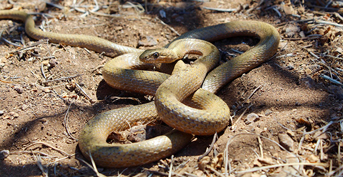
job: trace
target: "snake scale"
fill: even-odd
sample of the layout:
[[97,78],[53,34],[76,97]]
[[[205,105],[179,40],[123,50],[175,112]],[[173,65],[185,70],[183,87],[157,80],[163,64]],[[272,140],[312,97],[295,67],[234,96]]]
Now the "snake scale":
[[[79,142],[80,149],[86,158],[90,160],[90,154],[97,165],[105,167],[124,167],[140,165],[155,161],[173,154],[190,142],[193,136],[190,134],[209,135],[224,129],[228,125],[229,107],[214,94],[224,85],[246,72],[256,67],[271,57],[276,53],[280,39],[279,34],[274,27],[266,23],[254,21],[236,21],[198,29],[185,33],[164,47],[171,49],[188,49],[202,52],[210,50],[189,66],[183,66],[182,61],[177,63],[183,69],[175,69],[182,71],[171,75],[153,71],[144,71],[140,69],[153,69],[156,65],[149,63],[144,63],[139,59],[159,58],[155,55],[157,50],[146,51],[116,44],[101,38],[92,36],[72,34],[61,34],[50,32],[44,32],[34,27],[35,23],[32,16],[25,12],[12,10],[0,10],[0,19],[8,19],[17,20],[25,23],[25,31],[32,39],[48,39],[53,43],[61,43],[72,46],[84,47],[109,56],[119,56],[107,62],[103,69],[103,78],[110,86],[120,89],[132,91],[156,96],[155,102],[135,106],[131,106],[112,110],[101,113],[89,120],[80,133]],[[120,131],[128,128],[137,121],[149,122],[157,119],[159,117],[169,125],[176,129],[169,133],[142,142],[130,144],[107,144],[106,140],[109,134],[114,131]],[[206,74],[214,66],[204,67],[201,63],[207,59],[214,60],[218,54],[217,49],[207,42],[195,40],[199,39],[211,42],[237,36],[250,36],[260,38],[259,44],[237,57],[222,64]],[[175,82],[174,78],[187,82],[182,86]],[[202,72],[194,74],[198,67],[202,68]],[[190,103],[186,105],[181,102],[188,99]],[[208,114],[207,109],[214,111]],[[184,55],[185,51],[179,50]],[[199,82],[204,78],[204,83]],[[200,44],[195,46],[191,43]],[[199,75],[198,79],[194,75]],[[207,47],[212,49],[203,49]]]

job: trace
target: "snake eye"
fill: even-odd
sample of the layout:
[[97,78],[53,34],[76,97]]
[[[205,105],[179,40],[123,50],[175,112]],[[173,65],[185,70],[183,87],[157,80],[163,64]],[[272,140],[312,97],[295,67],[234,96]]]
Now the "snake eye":
[[159,53],[157,52],[155,52],[151,55],[156,59],[159,57]]

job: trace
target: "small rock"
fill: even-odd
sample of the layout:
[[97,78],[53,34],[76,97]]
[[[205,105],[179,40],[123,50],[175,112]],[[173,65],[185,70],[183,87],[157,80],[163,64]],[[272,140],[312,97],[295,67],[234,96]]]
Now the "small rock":
[[268,157],[263,157],[265,158],[259,158],[257,159],[261,164],[266,165],[274,165],[275,164],[272,159]]
[[117,13],[121,12],[121,4],[119,2],[121,1],[112,1],[114,2],[110,3],[107,9],[107,13],[112,14],[119,14]]
[[295,137],[295,132],[291,130],[288,129],[287,132],[288,135],[292,137]]
[[46,8],[47,3],[46,5],[46,3],[42,1],[38,1],[35,5],[36,10],[40,12],[45,10]]
[[48,123],[48,119],[44,118],[43,118],[39,121],[43,124],[47,124]]
[[51,88],[49,87],[44,87],[43,86],[42,91],[46,93],[50,93],[51,92]]
[[36,59],[36,57],[31,57],[26,60],[28,61],[35,61]]
[[285,13],[285,14],[290,15],[295,14],[295,11],[291,5],[287,5],[284,3],[280,6],[281,8]]
[[316,133],[312,136],[316,139],[317,142],[319,140],[317,139],[322,139],[326,140],[329,139],[328,135],[327,134],[322,132],[323,131],[319,131],[315,132]]
[[295,69],[294,68],[293,64],[288,64],[290,65],[286,66],[286,69],[291,70]]
[[156,46],[158,44],[156,39],[154,37],[150,36],[146,36],[146,38],[142,40],[139,40],[138,42],[138,46],[142,46],[147,47]]
[[245,120],[245,122],[247,125],[258,120],[259,119],[259,115],[258,115],[255,113],[252,113],[248,114]]
[[21,110],[25,111],[28,107],[28,105],[24,104],[21,106]]
[[338,2],[334,1],[333,1],[331,6],[336,7],[343,7],[343,2],[341,1],[336,1]]
[[292,138],[287,135],[288,134],[280,133],[278,137],[279,139],[280,145],[284,147],[285,149],[290,151],[292,152],[294,150],[293,147],[294,142],[293,142]]
[[10,155],[10,154],[9,150],[3,150],[1,151],[0,152],[0,160],[3,160]]
[[310,154],[309,157],[308,155],[306,159],[311,163],[319,163],[320,161],[319,157],[313,154]]
[[256,167],[262,167],[262,163],[257,160],[259,159],[255,159],[253,162],[253,166]]
[[204,170],[206,167],[207,166],[211,163],[211,161],[210,157],[206,156],[199,161],[201,162],[198,162],[199,169]]
[[0,116],[1,116],[6,112],[4,110],[0,110]]
[[47,60],[43,60],[45,61],[42,61],[43,66],[49,66],[49,61]]
[[299,35],[300,35],[301,38],[305,38],[306,36],[304,32],[305,31],[300,31]]
[[4,114],[3,119],[10,119],[11,118],[10,115],[5,115]]
[[285,31],[285,35],[288,37],[294,37],[296,33],[297,34],[299,31],[300,33],[300,28],[297,26],[293,24],[289,24],[286,28]]
[[114,27],[115,31],[119,31],[123,30],[123,27],[121,26],[116,26],[118,27]]
[[166,18],[166,13],[162,8],[159,12],[159,13],[161,17],[162,18]]
[[14,118],[18,118],[19,116],[19,114],[15,112],[9,112],[9,115]]
[[268,115],[272,114],[272,110],[268,109],[265,111],[265,116],[269,116]]
[[[282,167],[282,171],[288,173],[288,175],[282,175],[285,176],[297,176],[294,174],[298,174],[298,172],[300,171],[296,170],[300,168],[299,165],[294,165],[290,166],[286,166]],[[290,154],[285,157],[282,158],[285,159],[287,164],[289,163],[293,163],[295,164],[299,163],[299,159],[293,155]],[[293,174],[295,175],[292,175]]]
[[17,85],[16,85],[12,88],[20,94],[22,94],[24,90],[21,86]]
[[55,67],[58,63],[56,59],[51,59],[49,62],[49,68],[51,68]]
[[12,4],[6,4],[2,6],[2,9],[8,10],[12,9],[14,5]]

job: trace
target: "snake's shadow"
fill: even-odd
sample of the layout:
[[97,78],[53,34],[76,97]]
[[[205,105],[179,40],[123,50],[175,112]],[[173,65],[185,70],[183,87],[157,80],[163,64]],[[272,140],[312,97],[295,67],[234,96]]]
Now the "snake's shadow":
[[[110,87],[103,79],[99,84],[97,88],[96,94],[97,100],[101,100],[96,107],[100,108],[104,111],[130,105],[132,106],[146,103],[150,102],[146,95],[130,92],[120,90]],[[203,154],[206,150],[206,149],[211,143],[213,136],[196,136],[196,141],[191,142],[184,148],[175,155],[178,156],[197,156]],[[163,134],[171,130],[172,129],[165,124],[160,122],[162,124],[156,124],[154,128],[149,128],[151,134],[147,134],[145,138],[149,139],[149,138]],[[150,97],[152,96],[147,96]],[[162,131],[161,129],[162,126]]]
[[103,79],[99,84],[97,88],[96,93],[97,100],[101,101],[100,102],[99,104],[106,104],[115,106],[126,105],[136,105],[146,103],[150,101],[146,99],[146,95],[125,91],[120,90],[110,87]]

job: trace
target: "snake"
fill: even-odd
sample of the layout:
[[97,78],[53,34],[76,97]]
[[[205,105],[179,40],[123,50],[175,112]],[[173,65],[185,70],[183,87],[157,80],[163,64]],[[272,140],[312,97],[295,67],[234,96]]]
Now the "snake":
[[[144,50],[117,44],[107,40],[93,36],[76,34],[62,34],[51,32],[44,32],[36,28],[32,15],[23,11],[11,10],[0,10],[0,19],[8,19],[20,21],[25,23],[25,31],[28,36],[36,40],[47,39],[53,43],[60,43],[72,46],[83,47],[115,58],[105,64],[102,72],[104,80],[111,86],[116,88],[155,96],[155,101],[149,103],[110,110],[96,115],[85,124],[79,135],[79,148],[87,160],[93,159],[98,166],[119,168],[123,167],[138,166],[159,160],[177,152],[189,143],[195,135],[210,135],[223,130],[228,125],[229,107],[214,94],[224,85],[243,74],[258,66],[272,57],[276,53],[280,39],[279,33],[272,25],[257,21],[234,21],[193,30],[185,33],[174,40],[161,49]],[[213,42],[227,38],[245,36],[255,37],[259,39],[258,44],[242,54],[222,64],[211,70],[213,66],[205,68],[198,60],[186,66],[182,62],[176,61],[176,73],[171,75],[155,71],[156,64],[142,61],[152,59],[157,59],[162,56],[165,49],[177,50],[184,56],[185,45],[190,47],[191,43],[196,43],[202,46],[196,53],[203,52],[203,47],[212,45],[203,41]],[[109,144],[105,141],[111,132],[127,129],[137,121],[145,123],[160,119],[175,129],[167,134],[137,143],[127,144]],[[206,57],[211,53],[206,53],[200,58],[217,58],[215,57]],[[208,114],[206,106],[215,111]],[[180,81],[186,80],[181,84],[175,83],[175,78]],[[210,52],[217,49],[211,47]],[[203,82],[197,81],[204,77]],[[148,69],[151,71],[145,71],[141,69]],[[158,66],[163,69],[163,64]],[[200,42],[195,39],[204,40]],[[200,67],[204,69],[195,69]]]

